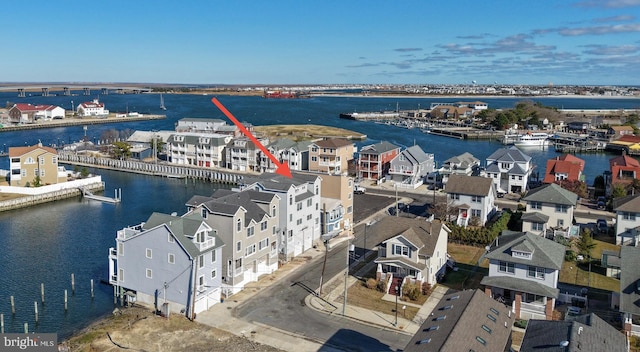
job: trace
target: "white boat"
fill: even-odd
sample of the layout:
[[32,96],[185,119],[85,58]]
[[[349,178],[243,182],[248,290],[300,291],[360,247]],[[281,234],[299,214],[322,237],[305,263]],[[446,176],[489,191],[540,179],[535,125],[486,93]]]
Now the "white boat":
[[542,132],[529,132],[529,133],[517,135],[513,143],[516,147],[537,146],[547,146],[549,142],[548,138],[551,136],[549,134]]
[[164,95],[160,94],[160,109],[162,110],[166,110],[166,108],[164,104],[163,96]]

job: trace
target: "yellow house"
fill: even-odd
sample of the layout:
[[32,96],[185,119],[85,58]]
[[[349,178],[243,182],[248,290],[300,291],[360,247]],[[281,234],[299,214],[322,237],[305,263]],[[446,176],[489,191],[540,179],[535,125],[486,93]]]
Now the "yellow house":
[[40,143],[34,146],[18,147],[13,147],[9,148],[10,167],[10,186],[26,187],[33,186],[38,176],[40,185],[56,184],[67,181],[66,174],[59,175],[58,170],[58,158],[56,150],[50,147],[44,147]]
[[333,174],[340,174],[348,172],[348,162],[353,159],[356,148],[354,143],[344,138],[332,138],[313,142],[309,147],[309,171]]

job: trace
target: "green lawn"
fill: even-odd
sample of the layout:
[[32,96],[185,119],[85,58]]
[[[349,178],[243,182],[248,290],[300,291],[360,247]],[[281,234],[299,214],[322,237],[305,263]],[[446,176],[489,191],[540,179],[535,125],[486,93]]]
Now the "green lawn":
[[593,240],[596,245],[592,252],[593,261],[590,267],[587,263],[568,262],[564,261],[560,274],[559,281],[566,283],[583,286],[587,286],[607,291],[619,291],[620,287],[619,280],[606,276],[606,269],[600,266],[601,251],[606,250],[618,251],[620,247],[613,244],[599,240]]

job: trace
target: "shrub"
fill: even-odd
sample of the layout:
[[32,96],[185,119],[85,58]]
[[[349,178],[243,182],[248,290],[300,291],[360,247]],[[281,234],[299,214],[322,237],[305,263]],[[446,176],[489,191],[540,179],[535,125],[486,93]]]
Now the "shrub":
[[431,284],[427,283],[428,282],[423,282],[422,287],[422,293],[423,295],[427,295],[431,293],[432,288]]
[[409,299],[414,301],[418,299],[420,297],[421,293],[420,287],[416,284],[406,283],[403,287],[403,291],[404,295],[408,297]]
[[514,323],[515,326],[519,328],[523,328],[523,329],[527,327],[527,325],[528,321],[523,319],[519,319],[521,320],[516,320]]
[[370,278],[366,280],[365,286],[370,289],[376,289],[378,285],[378,281],[377,280],[373,278]]
[[379,280],[381,281],[377,281],[377,287],[378,291],[383,292],[387,291],[386,290],[386,280]]
[[575,262],[577,258],[577,257],[576,253],[572,250],[567,250],[565,254],[565,261],[571,262]]

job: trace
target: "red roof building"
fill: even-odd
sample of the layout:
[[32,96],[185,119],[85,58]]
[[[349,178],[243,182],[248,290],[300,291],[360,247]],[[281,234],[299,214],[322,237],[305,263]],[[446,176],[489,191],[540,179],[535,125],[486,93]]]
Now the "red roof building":
[[570,154],[565,154],[555,159],[547,160],[545,176],[543,182],[546,183],[554,183],[555,181],[566,180],[582,180],[582,174],[585,165],[585,161]]
[[[610,160],[610,167],[611,177],[608,181],[608,185],[612,186],[619,183],[626,185],[632,183],[634,179],[640,179],[640,162],[636,159],[625,154],[611,159]],[[613,190],[610,187],[609,190]]]
[[64,109],[53,105],[34,105],[26,103],[19,103],[14,105],[8,110],[9,119],[9,123],[15,124],[26,123],[33,123],[40,118],[52,118],[57,117],[64,118]]

